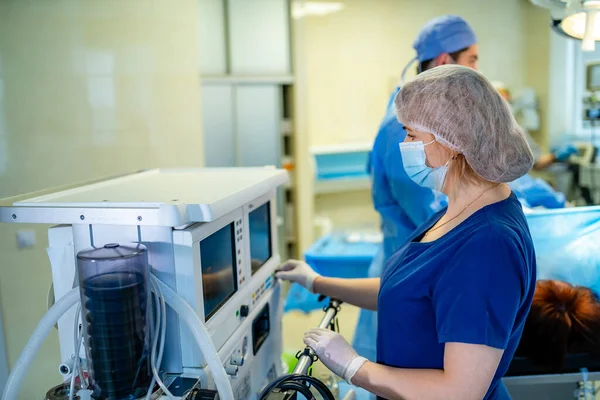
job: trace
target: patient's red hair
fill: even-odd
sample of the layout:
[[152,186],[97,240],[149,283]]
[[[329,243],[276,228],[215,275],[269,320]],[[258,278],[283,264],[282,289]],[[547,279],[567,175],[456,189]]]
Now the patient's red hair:
[[564,282],[551,280],[541,280],[537,282],[532,305],[524,330],[519,347],[516,354],[530,357],[534,363],[551,371],[560,370],[564,365],[566,355],[570,353],[592,353],[600,357],[600,304],[597,298],[591,290],[585,287],[573,286]]

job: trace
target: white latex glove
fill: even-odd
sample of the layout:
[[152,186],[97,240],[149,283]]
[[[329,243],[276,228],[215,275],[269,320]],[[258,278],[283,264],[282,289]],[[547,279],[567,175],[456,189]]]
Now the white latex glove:
[[305,344],[313,349],[325,366],[337,375],[345,380],[352,385],[351,379],[367,360],[367,359],[358,355],[357,353],[345,339],[342,335],[328,329],[314,328],[305,333],[303,340]]
[[291,259],[282,264],[279,271],[275,276],[281,279],[297,283],[303,286],[311,292],[314,293],[313,284],[315,278],[321,276],[313,270],[309,265],[301,261]]

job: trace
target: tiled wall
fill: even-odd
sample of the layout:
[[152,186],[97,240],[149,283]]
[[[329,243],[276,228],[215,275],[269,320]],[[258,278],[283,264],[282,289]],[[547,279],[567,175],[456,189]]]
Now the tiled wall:
[[[9,0],[0,2],[0,198],[77,181],[154,167],[201,166],[203,162],[200,107],[197,5],[196,0],[99,0]],[[23,226],[0,224],[0,297],[9,364],[13,365],[39,320],[46,311],[48,291],[51,283],[49,263],[45,252],[47,227]],[[57,335],[53,332],[36,358],[21,392],[22,399],[38,399],[60,380]],[[16,233],[20,229],[35,229],[37,246],[22,250],[17,249]]]

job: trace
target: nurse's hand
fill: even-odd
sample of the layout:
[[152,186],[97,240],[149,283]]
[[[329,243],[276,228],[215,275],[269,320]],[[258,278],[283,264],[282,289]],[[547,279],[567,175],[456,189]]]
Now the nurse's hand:
[[282,264],[275,276],[281,279],[297,283],[303,286],[310,291],[314,293],[313,283],[316,278],[321,276],[313,270],[309,265],[301,261],[291,259]]
[[358,355],[357,353],[345,339],[341,334],[326,329],[314,328],[305,333],[303,340],[305,344],[313,349],[325,366],[331,370],[331,371],[351,384],[351,380],[358,370],[363,366],[367,359]]

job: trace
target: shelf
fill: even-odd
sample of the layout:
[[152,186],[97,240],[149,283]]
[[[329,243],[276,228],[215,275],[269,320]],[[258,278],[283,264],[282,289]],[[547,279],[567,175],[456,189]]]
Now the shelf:
[[280,76],[232,76],[228,75],[218,76],[201,76],[201,83],[214,83],[241,84],[283,84],[281,85],[289,84],[293,84],[294,80],[293,76],[284,75]]
[[310,153],[314,155],[333,155],[341,153],[370,152],[373,146],[373,142],[361,142],[357,143],[352,143],[331,145],[315,146],[311,147]]
[[372,143],[363,142],[361,143],[348,143],[336,145],[322,146],[311,148],[315,167],[315,177],[314,190],[316,194],[332,193],[365,190],[371,189],[370,178],[366,167],[371,149]]
[[314,184],[314,194],[327,194],[343,192],[365,190],[370,190],[371,186],[370,180],[368,176],[353,178],[346,178],[326,180],[317,180]]

